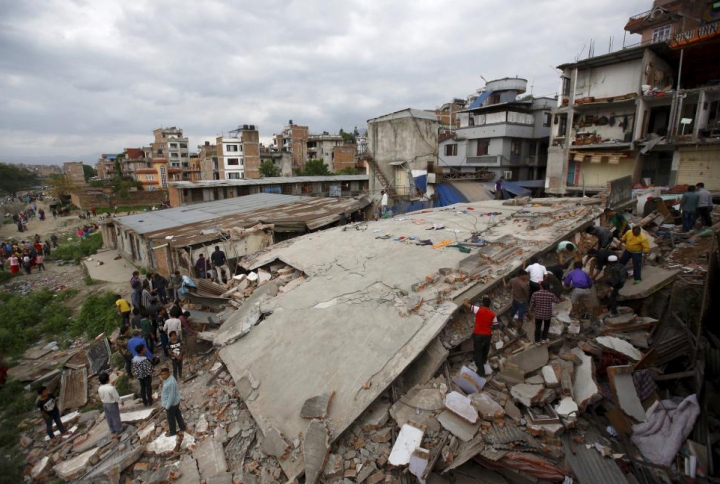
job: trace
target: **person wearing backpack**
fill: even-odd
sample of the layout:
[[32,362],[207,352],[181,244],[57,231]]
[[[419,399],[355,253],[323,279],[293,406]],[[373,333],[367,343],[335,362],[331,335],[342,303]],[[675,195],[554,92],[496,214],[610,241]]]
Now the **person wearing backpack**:
[[612,289],[609,296],[609,308],[611,316],[617,316],[617,299],[620,290],[624,285],[627,279],[627,271],[624,265],[620,264],[617,256],[613,255],[608,257],[608,265],[605,269],[606,276],[601,281],[610,286]]

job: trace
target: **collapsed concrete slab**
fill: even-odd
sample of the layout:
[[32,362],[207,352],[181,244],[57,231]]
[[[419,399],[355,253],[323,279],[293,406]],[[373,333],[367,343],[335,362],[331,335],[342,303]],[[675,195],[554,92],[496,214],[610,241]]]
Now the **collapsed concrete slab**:
[[586,354],[579,348],[574,348],[571,352],[577,356],[582,360],[582,364],[578,365],[575,370],[575,377],[573,383],[573,394],[575,402],[577,402],[580,411],[584,411],[587,406],[599,400],[601,397],[597,383],[594,376],[594,366],[592,357]]
[[459,386],[462,390],[468,394],[473,394],[482,391],[486,383],[486,380],[468,368],[463,366],[457,376],[453,378],[453,382]]
[[468,442],[472,440],[480,427],[480,422],[473,424],[471,424],[459,417],[449,410],[444,410],[437,418],[438,422],[448,431],[463,441]]
[[185,450],[195,448],[195,437],[185,431],[180,442],[179,436],[166,436],[164,433],[159,436],[146,447],[146,453],[148,454],[161,456],[164,455],[168,455],[178,450]]
[[434,415],[437,411],[442,409],[444,404],[445,391],[437,388],[414,388],[395,403],[390,410],[391,415],[399,428],[411,421],[418,424],[427,425],[428,419]]
[[114,452],[112,457],[105,461],[100,463],[94,470],[83,479],[85,482],[100,483],[112,483],[119,482],[120,474],[127,468],[134,463],[141,457],[145,450],[145,445],[141,445],[132,449],[128,447],[124,452]]
[[516,401],[528,407],[532,406],[541,399],[545,389],[544,385],[534,384],[523,384],[525,383],[516,385],[511,388],[511,394]]
[[120,416],[123,423],[135,423],[139,422],[144,421],[150,418],[157,409],[156,407],[151,407],[147,408],[143,408],[138,410],[134,410],[125,412],[121,412]]
[[606,336],[596,337],[596,342],[607,348],[618,352],[635,361],[639,361],[643,356],[641,352],[631,344],[624,340],[616,337]]
[[478,419],[478,411],[473,407],[471,399],[457,392],[453,391],[446,395],[444,404],[447,409],[472,424],[476,423]]
[[204,440],[200,446],[193,452],[193,456],[197,462],[200,475],[204,479],[211,479],[227,473],[227,463],[224,451],[223,446],[214,439],[209,438]]
[[60,464],[55,465],[53,469],[56,475],[62,479],[67,480],[75,479],[84,473],[87,468],[91,463],[91,461],[99,451],[99,448],[94,448],[65,461],[58,463]]
[[618,300],[622,301],[625,300],[640,299],[645,298],[666,286],[672,282],[680,272],[680,270],[667,270],[660,267],[649,265],[643,265],[642,270],[643,281],[639,284],[634,284],[629,280],[619,292]]

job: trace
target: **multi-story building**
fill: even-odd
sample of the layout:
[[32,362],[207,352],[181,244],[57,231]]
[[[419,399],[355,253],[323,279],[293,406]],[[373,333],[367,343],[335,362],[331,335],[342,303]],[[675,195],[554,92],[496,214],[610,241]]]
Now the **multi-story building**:
[[85,179],[84,175],[83,162],[63,162],[63,174],[67,183],[73,186],[81,186],[85,184]]
[[459,123],[458,114],[466,108],[466,101],[461,99],[454,99],[452,102],[446,103],[434,111],[436,115],[441,127],[448,128],[455,128],[459,127]]
[[211,144],[208,140],[202,145],[198,145],[198,161],[200,168],[200,180],[216,180],[220,179],[219,166],[217,152],[217,147],[215,144]]
[[216,139],[219,179],[252,179],[259,178],[260,153],[259,144],[259,133],[256,125],[243,125],[236,130],[230,131],[227,137],[220,136]]
[[[548,156],[546,189],[549,193],[562,194],[583,190],[590,192],[604,190],[610,180],[631,175],[633,182],[663,186],[703,181],[709,189],[720,190],[720,113],[719,109],[720,95],[720,30],[713,3],[684,0],[674,2],[656,1],[652,9],[630,19],[625,29],[642,36],[643,42],[619,51],[562,65],[561,95],[553,112],[553,128]],[[695,11],[699,3],[703,4],[702,12]]]
[[167,171],[173,180],[188,180],[189,157],[188,138],[183,136],[183,130],[175,127],[159,128],[153,131],[154,137],[154,141],[152,144],[153,156],[153,160],[164,158],[167,162]]
[[348,142],[340,135],[332,135],[327,132],[317,135],[309,135],[307,139],[307,160],[321,159],[331,172],[336,172],[348,168],[355,168],[355,160],[357,153],[357,144]]
[[115,154],[102,154],[101,157],[96,164],[95,168],[97,175],[100,180],[107,180],[112,179],[115,173],[114,170],[115,161],[118,155]]
[[308,157],[308,127],[294,124],[292,120],[289,120],[288,125],[284,128],[282,133],[273,135],[273,146],[280,151],[288,152],[292,154],[293,164],[293,169],[297,171],[303,170]]
[[199,156],[199,153],[189,153],[189,165],[187,171],[188,181],[198,181],[202,180],[202,173]]
[[546,155],[549,142],[551,122],[551,111],[556,101],[552,98],[527,96],[521,97],[526,91],[527,80],[519,78],[506,78],[487,82],[486,86],[470,98],[469,106],[457,112],[459,128],[443,133],[439,146],[438,165],[444,171],[468,174],[491,171],[496,178],[502,176],[510,180],[525,180],[545,177]]
[[364,157],[367,163],[371,194],[376,194],[382,189],[388,189],[394,197],[411,197],[416,195],[413,177],[415,172],[432,172],[437,161],[438,133],[439,124],[436,115],[432,112],[409,108],[368,120],[368,156]]

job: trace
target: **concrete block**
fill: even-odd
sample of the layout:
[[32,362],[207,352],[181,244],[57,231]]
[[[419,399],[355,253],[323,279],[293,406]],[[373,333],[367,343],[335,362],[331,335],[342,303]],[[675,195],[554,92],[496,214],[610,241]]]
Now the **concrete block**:
[[538,346],[532,346],[519,353],[513,355],[507,359],[507,365],[516,366],[519,370],[527,374],[537,370],[541,368],[547,364],[549,357],[548,350],[546,345],[542,345]]
[[562,423],[552,424],[533,424],[529,423],[525,426],[531,434],[535,436],[543,436],[553,438],[557,437],[561,435],[565,428]]
[[517,423],[519,422],[522,417],[522,413],[511,399],[508,399],[504,406],[505,414]]
[[123,423],[135,423],[144,421],[150,418],[157,409],[158,408],[152,407],[144,408],[127,412],[121,412],[120,416]]
[[68,460],[63,461],[53,467],[55,474],[62,479],[66,480],[71,480],[76,478],[83,474],[93,459],[99,451],[99,448],[94,448],[78,455]]
[[[367,479],[378,470],[374,463],[370,462],[371,463],[363,465],[357,475],[356,482],[359,484],[363,483]],[[412,465],[412,459],[411,462]]]
[[185,450],[194,448],[196,442],[194,436],[186,432],[185,432],[180,439],[180,435],[169,437],[163,433],[146,446],[146,453],[161,456],[168,455],[178,450]]
[[208,438],[194,451],[193,456],[197,462],[200,475],[204,479],[208,479],[227,472],[228,468],[223,446],[212,438]]
[[445,408],[451,411],[468,422],[473,424],[477,422],[478,418],[477,410],[473,407],[471,399],[457,392],[453,391],[446,395],[444,403]]
[[616,337],[608,336],[601,336],[596,338],[596,342],[604,347],[618,352],[635,361],[639,361],[642,357],[642,353],[631,344],[624,340]]
[[480,426],[480,422],[473,424],[467,422],[448,410],[445,410],[436,418],[444,428],[463,441],[468,442],[473,439]]
[[344,471],[344,460],[343,456],[336,454],[331,454],[326,458],[326,463],[324,467],[323,472],[326,478],[332,478],[342,476]]
[[303,444],[303,448],[305,467],[305,480],[306,484],[313,484],[317,481],[325,466],[330,449],[330,437],[328,428],[324,421],[315,419],[311,421],[308,426]]
[[577,417],[579,409],[577,404],[571,397],[566,397],[561,400],[559,404],[554,407],[556,412],[559,416],[564,418]]
[[388,461],[391,465],[398,467],[408,465],[412,454],[416,448],[420,446],[425,431],[408,424],[403,425],[390,454]]
[[430,456],[428,450],[420,447],[417,447],[412,453],[409,464],[409,472],[415,476],[421,484],[425,484],[425,480],[423,476],[428,466]]
[[327,392],[306,400],[301,410],[300,414],[302,418],[310,419],[317,418],[323,419],[327,416],[330,404],[334,395],[334,392]]
[[543,385],[538,385],[524,384],[524,383],[513,386],[511,390],[511,394],[515,400],[524,405],[529,407],[536,403],[541,399],[545,389]]
[[266,455],[275,457],[283,461],[289,454],[291,450],[291,446],[280,431],[273,427],[272,426],[264,435],[262,446],[262,450]]
[[363,413],[358,422],[362,430],[366,432],[378,429],[386,424],[389,419],[390,404],[386,402],[376,402]]
[[505,413],[505,411],[501,405],[491,398],[489,394],[482,392],[476,393],[471,396],[472,405],[483,419],[489,421],[494,421],[503,417]]
[[49,456],[45,456],[36,463],[32,468],[30,472],[31,478],[36,481],[41,480],[48,476],[49,471],[52,463]]
[[546,386],[550,388],[554,388],[560,386],[560,381],[554,369],[551,365],[547,365],[542,368],[542,375],[544,379]]
[[463,365],[458,375],[453,378],[453,382],[457,384],[462,390],[468,394],[471,394],[482,391],[485,385],[487,380],[481,377],[475,372],[464,366]]
[[597,383],[594,374],[594,366],[592,357],[586,354],[579,348],[573,348],[572,353],[576,355],[582,360],[582,364],[576,367],[575,376],[573,383],[573,393],[574,399],[582,413],[589,404],[598,401],[601,397]]
[[[442,408],[444,403],[445,391],[437,388],[414,388],[395,403],[390,410],[390,414],[396,422],[397,426],[400,427],[410,421],[420,424],[427,425],[428,420],[436,412],[432,409]],[[427,410],[415,410],[417,409],[429,409]]]

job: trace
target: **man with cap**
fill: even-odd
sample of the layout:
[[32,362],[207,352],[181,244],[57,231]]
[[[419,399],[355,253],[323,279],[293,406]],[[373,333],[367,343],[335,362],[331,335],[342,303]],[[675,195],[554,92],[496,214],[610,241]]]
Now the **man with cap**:
[[585,263],[589,262],[589,273],[592,279],[596,280],[604,270],[608,263],[609,257],[615,255],[613,251],[606,249],[600,249],[592,248],[587,252]]
[[617,299],[620,290],[624,285],[627,278],[627,271],[624,265],[619,262],[617,255],[610,255],[608,258],[608,265],[605,270],[605,276],[600,280],[611,287],[611,291],[609,297],[609,308],[611,316],[617,316]]

